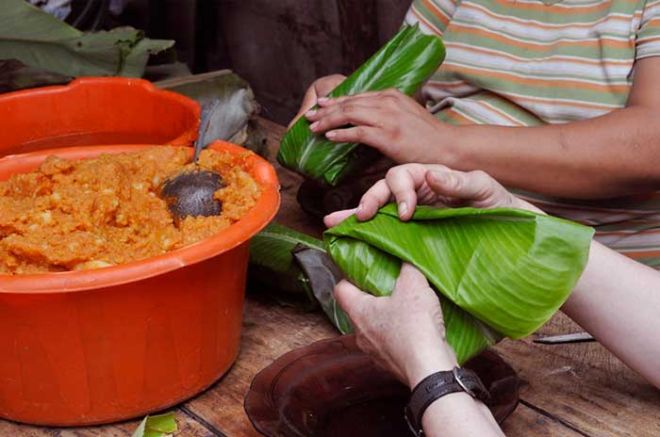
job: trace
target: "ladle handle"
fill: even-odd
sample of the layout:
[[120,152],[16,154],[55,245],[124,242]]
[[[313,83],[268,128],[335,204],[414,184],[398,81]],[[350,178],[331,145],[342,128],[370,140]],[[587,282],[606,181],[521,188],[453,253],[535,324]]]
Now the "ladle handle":
[[197,163],[201,152],[206,146],[208,142],[206,139],[210,125],[212,117],[220,103],[217,99],[202,105],[201,110],[201,117],[198,136],[194,144],[194,148],[193,163]]

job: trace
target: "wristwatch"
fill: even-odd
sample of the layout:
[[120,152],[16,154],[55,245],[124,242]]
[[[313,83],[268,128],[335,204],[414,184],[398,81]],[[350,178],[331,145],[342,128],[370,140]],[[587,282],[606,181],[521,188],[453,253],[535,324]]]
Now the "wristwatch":
[[486,402],[489,400],[490,396],[489,392],[476,374],[472,371],[468,369],[456,367],[450,371],[443,371],[435,373],[427,377],[418,384],[413,390],[408,404],[405,409],[405,417],[409,427],[416,437],[423,436],[422,418],[427,408],[436,400],[448,394],[459,392],[465,392],[474,398]]

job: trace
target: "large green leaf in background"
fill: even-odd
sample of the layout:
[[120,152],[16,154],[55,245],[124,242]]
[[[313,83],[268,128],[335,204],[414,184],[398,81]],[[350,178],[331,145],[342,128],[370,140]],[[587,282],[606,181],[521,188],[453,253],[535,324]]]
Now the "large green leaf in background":
[[[330,93],[330,97],[336,97],[386,89],[395,88],[409,95],[414,94],[421,86],[438,68],[445,56],[445,50],[440,38],[423,34],[416,25],[405,27],[371,58],[334,90]],[[277,160],[284,166],[300,173],[305,176],[334,186],[353,171],[360,168],[367,160],[373,160],[372,150],[367,147],[352,143],[335,143],[328,140],[322,135],[315,135],[309,128],[309,122],[303,116],[292,127],[283,138]]]
[[2,0],[0,10],[0,59],[17,59],[27,65],[69,76],[109,76],[113,75],[139,77],[143,74],[149,55],[173,47],[174,41],[146,39],[141,31],[128,27],[117,28],[106,32],[84,33],[22,0]]
[[460,362],[464,362],[504,335],[515,339],[529,335],[551,318],[568,297],[586,264],[593,230],[585,226],[548,216],[514,209],[437,209],[419,206],[411,222],[400,222],[394,205],[387,205],[371,221],[359,222],[353,216],[326,232],[324,236],[330,255],[351,281],[364,290],[378,296],[389,295],[392,291],[403,261],[411,263],[421,270],[441,297],[448,341],[455,351]]

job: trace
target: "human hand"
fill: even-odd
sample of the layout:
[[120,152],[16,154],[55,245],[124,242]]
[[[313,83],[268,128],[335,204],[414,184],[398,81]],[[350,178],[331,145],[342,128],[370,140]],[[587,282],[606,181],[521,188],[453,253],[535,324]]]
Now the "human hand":
[[[317,101],[321,108],[308,111],[304,114],[311,123],[310,128],[314,133],[324,133],[330,141],[360,143],[373,147],[396,162],[426,162],[434,155],[440,155],[449,160],[452,154],[450,150],[444,150],[440,153],[439,148],[445,143],[449,143],[448,138],[455,128],[438,120],[416,101],[395,89],[390,89],[385,91],[371,92],[333,99],[321,98]],[[439,153],[430,153],[433,149]]]
[[340,74],[334,74],[317,79],[307,90],[298,113],[289,124],[288,129],[302,116],[313,107],[317,105],[319,97],[325,97],[339,85],[347,77]]
[[335,286],[335,296],[338,302],[351,319],[356,333],[357,344],[360,349],[369,354],[381,365],[392,372],[396,377],[412,388],[428,375],[440,371],[450,370],[457,366],[455,355],[445,338],[445,328],[439,300],[422,273],[410,264],[403,264],[393,292],[390,297],[375,297],[360,290],[349,282],[344,280]]
[[325,221],[326,226],[331,227],[338,224],[349,216],[355,214],[358,219],[363,221],[371,219],[381,207],[392,201],[397,202],[400,219],[405,221],[411,218],[418,204],[452,207],[465,206],[480,208],[508,207],[538,212],[542,211],[512,194],[489,175],[481,171],[464,172],[452,170],[442,165],[405,164],[389,169],[385,178],[379,181],[365,193],[356,209],[339,211],[326,216]]

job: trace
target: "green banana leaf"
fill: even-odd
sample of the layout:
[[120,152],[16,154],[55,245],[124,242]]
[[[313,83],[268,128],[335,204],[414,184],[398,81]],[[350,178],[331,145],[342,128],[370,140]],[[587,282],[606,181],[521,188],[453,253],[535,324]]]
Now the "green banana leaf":
[[403,261],[413,264],[422,271],[441,298],[448,341],[455,351],[459,362],[463,363],[503,336],[515,339],[527,336],[548,321],[566,300],[586,265],[593,229],[557,218],[515,209],[437,209],[419,206],[411,222],[400,222],[395,205],[387,205],[371,221],[359,222],[353,217],[326,231],[324,237],[329,254],[350,280],[362,289],[378,296],[386,296],[392,292]]
[[69,76],[109,76],[113,75],[135,77],[141,77],[143,73],[150,54],[159,52],[174,46],[174,40],[152,40],[145,38],[143,32],[129,27],[122,27],[107,31],[91,33],[84,33],[23,0],[2,0],[0,11],[0,59],[17,59],[30,66]]
[[132,437],[161,437],[175,433],[178,429],[176,422],[174,413],[165,413],[165,414],[146,416],[139,425],[137,429],[133,432]]
[[[414,94],[421,86],[437,69],[445,57],[445,50],[440,37],[426,35],[416,26],[406,26],[372,57],[335,89],[329,95],[335,97],[395,88],[409,95]],[[322,135],[315,135],[309,128],[310,123],[302,116],[283,137],[277,160],[284,166],[312,179],[334,186],[347,176],[374,158],[374,150],[365,146],[352,143],[335,143],[328,140]]]

